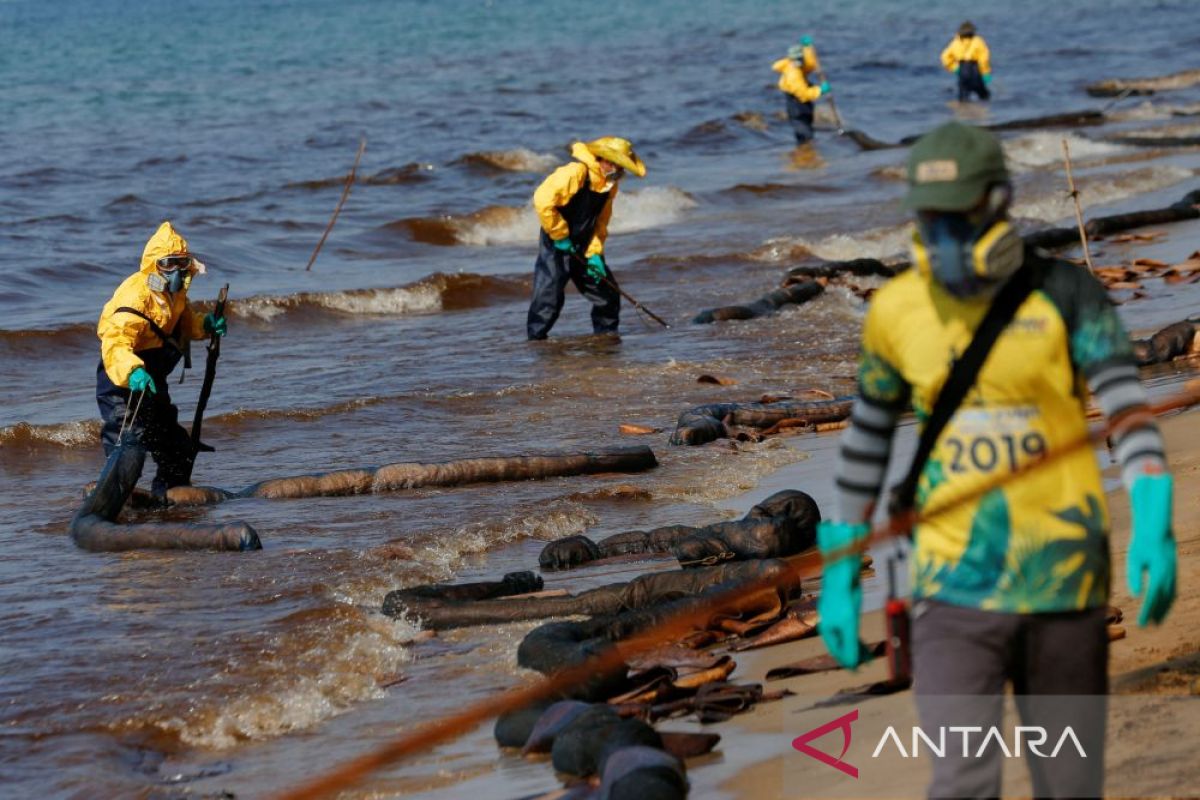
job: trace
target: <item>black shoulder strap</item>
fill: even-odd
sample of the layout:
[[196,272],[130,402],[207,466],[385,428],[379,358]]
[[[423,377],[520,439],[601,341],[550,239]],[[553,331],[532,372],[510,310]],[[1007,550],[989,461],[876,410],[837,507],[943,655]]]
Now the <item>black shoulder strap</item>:
[[[115,309],[113,313],[129,313],[139,317],[146,321],[154,334],[160,338],[166,346],[183,356],[185,371],[192,368],[190,351],[190,347],[185,347],[178,338],[174,337],[174,329],[170,335],[165,331],[146,314],[134,308],[123,306]],[[175,330],[179,327],[180,320],[176,320]]]
[[[113,313],[129,313],[139,317],[148,323],[153,333],[163,341],[164,345],[182,353],[182,349],[179,342],[172,335],[166,332],[152,319],[144,313],[136,309],[127,306],[123,306],[115,309]],[[178,327],[178,321],[175,326]]]
[[940,435],[975,383],[980,371],[995,343],[1034,288],[1034,270],[1029,257],[999,291],[978,327],[969,345],[960,357],[954,361],[934,405],[929,418],[921,432],[915,455],[906,476],[891,492],[889,511],[894,515],[914,508],[917,485],[922,471]]

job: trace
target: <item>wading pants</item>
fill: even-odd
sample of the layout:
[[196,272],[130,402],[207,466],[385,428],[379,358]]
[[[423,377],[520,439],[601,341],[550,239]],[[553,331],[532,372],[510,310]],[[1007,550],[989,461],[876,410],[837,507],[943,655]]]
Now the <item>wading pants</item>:
[[170,370],[153,369],[155,359],[146,352],[140,352],[158,392],[145,391],[138,408],[138,398],[126,388],[117,386],[109,379],[102,362],[98,365],[96,398],[102,420],[102,442],[106,458],[118,444],[118,437],[127,412],[131,419],[126,429],[149,451],[157,466],[157,472],[152,484],[152,492],[159,497],[165,497],[166,490],[174,486],[188,485],[193,452],[189,433],[178,423],[178,411],[170,399],[168,378]]
[[[969,755],[964,758],[962,736],[950,737],[944,757],[932,757],[933,777],[928,794],[932,798],[1000,798],[1004,751],[993,742],[981,756],[977,754],[990,726],[999,726],[1002,737],[1011,746],[1016,731],[1001,724],[1005,685],[1011,681],[1015,703],[1023,726],[1040,726],[1047,732],[1047,742],[1038,749],[1047,757],[1039,757],[1026,747],[1022,754],[1031,774],[1035,798],[1102,797],[1108,656],[1106,611],[1104,607],[1075,612],[1023,614],[993,612],[925,600],[915,603],[913,617],[913,660],[916,702],[922,730],[935,737],[942,728],[978,726],[983,731],[969,735]],[[1070,742],[1049,758],[1069,725],[1087,758]]]
[[565,290],[568,280],[574,283],[578,290],[592,305],[591,317],[594,333],[616,332],[619,324],[620,296],[614,287],[604,282],[597,283],[587,275],[585,262],[579,257],[556,250],[550,237],[542,230],[538,257],[535,264],[532,298],[527,318],[527,335],[530,340],[545,339],[558,318],[565,300]]
[[813,137],[814,105],[810,102],[803,102],[792,95],[786,95],[786,108],[789,121],[792,125],[796,141],[801,144],[810,141]]
[[959,64],[958,79],[958,100],[966,103],[971,93],[975,93],[981,100],[986,101],[990,99],[990,91],[984,82],[977,62],[971,61],[964,61]]

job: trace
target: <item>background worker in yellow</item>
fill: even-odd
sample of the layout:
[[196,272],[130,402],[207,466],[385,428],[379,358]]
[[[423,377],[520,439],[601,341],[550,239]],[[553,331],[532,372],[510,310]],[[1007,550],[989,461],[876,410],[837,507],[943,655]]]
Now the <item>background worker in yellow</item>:
[[[851,669],[861,661],[859,556],[890,456],[893,430],[910,404],[923,431],[935,418],[947,420],[919,469],[912,504],[924,520],[914,528],[912,658],[917,708],[925,731],[967,726],[982,731],[999,724],[1006,684],[1011,681],[1024,726],[1072,726],[1087,757],[1070,748],[1051,758],[1029,759],[1034,797],[1102,797],[1104,729],[1108,650],[1106,618],[1110,584],[1109,521],[1101,475],[1092,448],[1068,449],[1088,435],[1088,392],[1113,428],[1112,454],[1131,499],[1132,535],[1126,568],[1131,594],[1143,594],[1138,624],[1162,622],[1175,599],[1175,545],[1172,533],[1172,483],[1160,434],[1147,407],[1129,339],[1103,285],[1085,268],[1026,247],[1007,219],[1012,191],[1000,144],[990,132],[951,121],[916,141],[909,155],[907,206],[915,212],[912,267],[873,294],[863,327],[858,396],[839,446],[836,513],[818,526],[818,546],[825,559],[819,609],[821,635],[835,658]],[[934,759],[930,797],[1000,797],[1002,760],[997,747],[984,756],[953,753]],[[962,401],[947,417],[935,411],[937,401],[994,303],[1016,310],[987,352]],[[1008,477],[1047,454],[1064,453],[1024,476]]]
[[785,93],[787,115],[798,143],[804,144],[813,138],[814,101],[831,90],[827,81],[815,86],[810,84],[807,76],[820,68],[810,36],[802,36],[801,44],[789,48],[787,56],[774,62],[771,69],[781,74],[778,83],[778,88]]
[[571,150],[574,161],[560,167],[543,181],[533,195],[533,203],[541,225],[539,253],[535,265],[533,291],[527,318],[528,340],[544,340],[556,321],[563,306],[567,281],[572,280],[582,295],[592,303],[592,320],[594,333],[616,332],[619,324],[620,297],[604,257],[604,244],[619,182],[627,170],[642,178],[647,170],[627,139],[616,137],[603,137],[587,143],[576,142]]
[[941,62],[946,70],[955,74],[958,80],[958,101],[963,102],[968,100],[971,93],[977,94],[981,100],[986,101],[990,98],[989,85],[992,79],[989,50],[985,41],[977,32],[972,22],[966,21],[960,26],[957,35],[941,53]]
[[122,425],[128,417],[126,430],[149,451],[158,466],[151,493],[164,502],[167,488],[187,484],[194,453],[188,432],[178,422],[178,412],[169,395],[168,376],[187,352],[190,340],[226,335],[226,319],[195,313],[188,304],[187,291],[193,277],[203,272],[203,265],[190,254],[188,244],[169,222],[163,222],[144,247],[139,271],[124,280],[104,307],[97,328],[101,349],[101,361],[98,367],[96,397],[102,420],[102,441],[106,456],[115,448]]

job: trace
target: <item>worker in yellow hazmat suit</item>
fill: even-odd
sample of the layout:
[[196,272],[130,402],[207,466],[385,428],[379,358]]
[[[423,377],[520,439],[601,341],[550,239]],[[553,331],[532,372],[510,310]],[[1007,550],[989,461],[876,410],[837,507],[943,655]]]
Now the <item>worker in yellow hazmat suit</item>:
[[533,292],[527,319],[527,335],[530,340],[544,340],[562,311],[568,279],[574,283],[582,295],[592,303],[592,320],[594,333],[612,333],[618,330],[620,297],[604,257],[604,246],[619,181],[627,171],[643,178],[647,170],[628,140],[618,137],[603,137],[590,142],[575,142],[571,151],[574,161],[560,167],[547,177],[534,193],[533,204],[541,225],[539,254],[535,264]]
[[820,67],[810,36],[803,36],[800,44],[789,48],[787,56],[774,62],[772,69],[780,74],[778,88],[785,94],[787,115],[798,143],[803,144],[813,138],[813,102],[831,90],[827,81],[814,86],[807,78]]
[[139,271],[124,280],[104,307],[96,330],[101,344],[101,360],[97,370],[97,401],[102,419],[102,441],[106,456],[116,447],[122,426],[150,452],[158,468],[151,492],[164,502],[167,488],[187,484],[194,453],[188,432],[178,423],[178,412],[169,395],[168,376],[182,358],[186,363],[189,341],[226,334],[226,318],[196,313],[188,304],[187,291],[194,276],[204,272],[204,265],[190,253],[188,243],[169,222],[163,222],[144,247]]
[[979,36],[973,23],[966,21],[960,27],[957,34],[941,54],[941,62],[946,70],[957,75],[958,81],[958,100],[965,103],[973,92],[984,102],[990,99],[989,85],[992,79],[989,48],[983,38]]

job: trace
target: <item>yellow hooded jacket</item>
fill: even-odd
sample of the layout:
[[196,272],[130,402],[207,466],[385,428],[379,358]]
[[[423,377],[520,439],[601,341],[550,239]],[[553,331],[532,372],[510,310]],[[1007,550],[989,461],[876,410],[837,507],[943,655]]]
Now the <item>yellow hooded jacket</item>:
[[[147,243],[141,258],[140,270],[125,280],[117,289],[102,311],[97,329],[101,344],[101,357],[108,377],[116,386],[127,386],[130,374],[145,363],[136,353],[165,345],[145,320],[134,314],[116,311],[120,306],[136,309],[151,319],[163,330],[169,333],[179,324],[178,336],[183,341],[206,338],[202,315],[193,311],[188,304],[185,288],[173,295],[151,289],[148,281],[157,274],[157,259],[169,255],[189,254],[187,241],[168,222],[163,222]],[[193,278],[199,269],[194,265],[189,271]]]
[[795,97],[802,102],[813,102],[822,95],[819,86],[811,86],[807,79],[807,75],[820,67],[813,46],[804,46],[803,65],[799,64],[796,60],[789,57],[782,58],[773,63],[772,70],[781,73],[777,86],[782,91]]
[[990,75],[990,55],[989,50],[983,38],[977,34],[971,37],[956,36],[941,54],[941,62],[947,71],[954,72],[961,62],[972,61],[977,62],[981,75]]
[[609,193],[609,199],[596,222],[592,238],[584,254],[584,258],[603,253],[614,200],[618,190],[617,183],[608,180],[601,171],[597,160],[582,141],[572,144],[571,154],[576,160],[558,168],[541,183],[533,195],[533,204],[541,225],[551,239],[560,240],[569,236],[569,227],[559,209],[568,204],[586,181],[593,192]]

